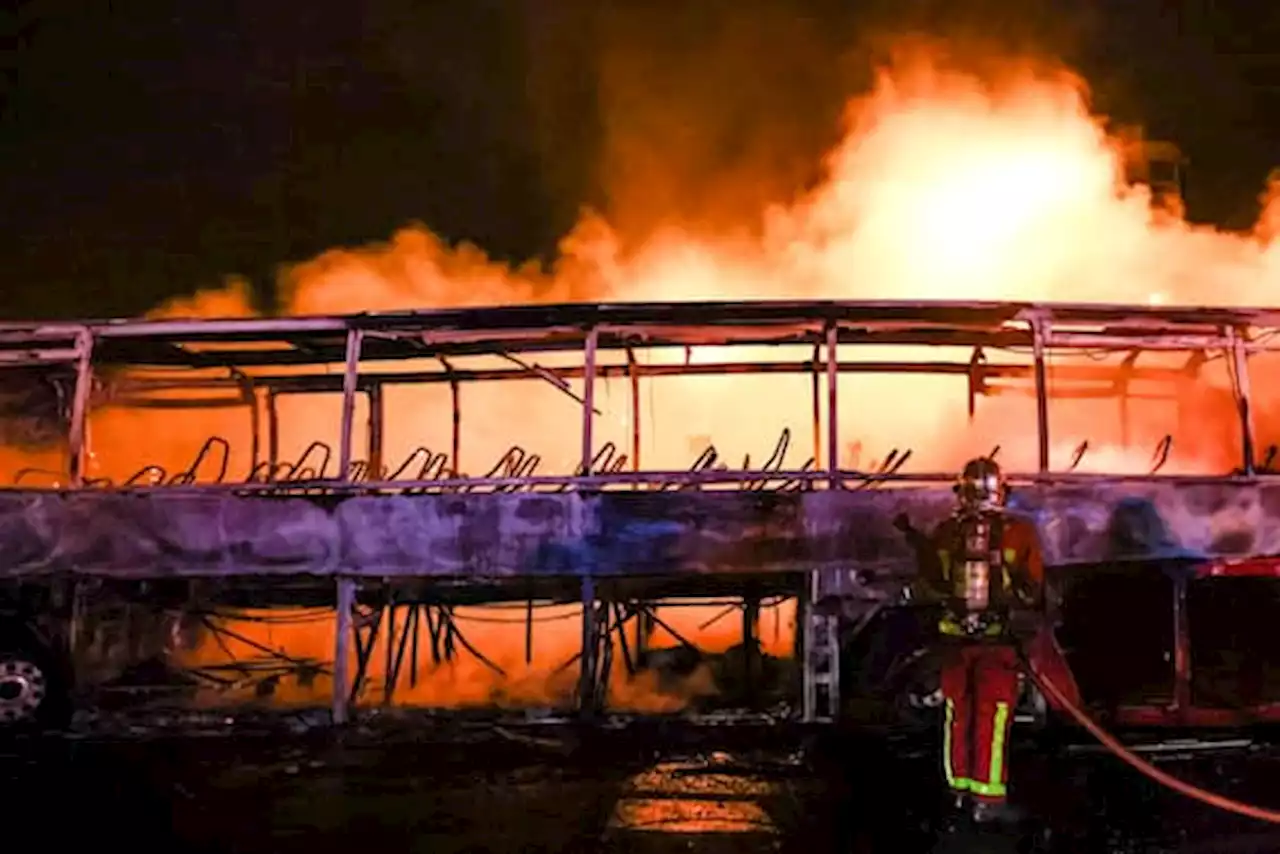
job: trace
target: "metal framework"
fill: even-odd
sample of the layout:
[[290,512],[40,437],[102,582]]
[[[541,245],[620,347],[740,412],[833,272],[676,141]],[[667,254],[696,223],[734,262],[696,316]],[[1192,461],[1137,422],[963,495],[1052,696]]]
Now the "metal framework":
[[[839,377],[853,374],[950,375],[968,378],[971,414],[976,397],[1015,390],[1035,396],[1037,467],[1012,479],[1042,483],[1105,479],[1109,476],[1052,470],[1049,401],[1056,396],[1115,397],[1124,416],[1136,382],[1190,384],[1210,358],[1226,361],[1238,416],[1241,454],[1238,471],[1210,479],[1268,479],[1272,470],[1257,461],[1248,356],[1279,349],[1280,311],[1090,305],[934,302],[760,302],[535,306],[274,319],[123,321],[0,325],[0,370],[48,371],[58,389],[68,430],[66,476],[72,489],[149,493],[158,490],[232,491],[238,495],[356,494],[539,491],[665,490],[717,485],[756,490],[833,490],[950,480],[952,472],[904,472],[908,450],[863,471],[840,467]],[[783,468],[789,432],[763,466],[728,468],[709,450],[687,471],[646,470],[641,459],[640,380],[671,376],[770,375],[810,376],[813,396],[812,455],[800,468]],[[119,484],[88,478],[88,415],[100,397],[127,407],[247,407],[253,422],[252,470],[242,479],[230,478],[228,442],[211,436],[188,468],[174,473],[151,465]],[[482,476],[462,474],[464,384],[543,380],[578,402],[580,413],[581,456],[573,474],[537,474],[538,457],[516,445]],[[386,625],[386,702],[399,682],[404,661],[415,679],[419,625],[428,624],[436,659],[468,646],[447,604],[397,600],[394,591],[371,605],[360,580],[342,575],[336,579],[337,641],[333,663],[335,720],[342,722],[364,689],[374,636]],[[642,596],[601,592],[590,573],[579,580],[584,623],[579,698],[584,715],[597,712],[618,637],[628,670],[644,639],[627,639],[626,626],[655,618]],[[419,448],[397,465],[385,460],[386,388],[405,384],[446,384],[451,392],[452,434],[448,453]],[[802,585],[806,720],[832,714],[839,701],[834,617],[807,609],[822,594],[812,577]],[[337,448],[315,441],[297,461],[280,460],[278,402],[282,395],[342,393]],[[717,347],[806,347],[809,359],[788,361],[723,360],[713,363],[643,364],[636,352]],[[629,379],[632,434],[629,449],[597,442],[596,379]],[[850,360],[848,350],[881,346],[963,348],[971,357],[952,361]],[[1053,355],[1068,351],[1125,356],[1122,365],[1050,365]],[[1135,364],[1146,351],[1185,352],[1185,366],[1146,367]],[[367,448],[354,448],[358,399],[368,401]],[[469,356],[498,357],[504,367],[465,370],[457,362]],[[552,353],[581,355],[575,366],[546,367],[533,360]],[[22,475],[10,489],[66,492],[66,486],[38,486]],[[145,376],[156,368],[191,369],[191,376]],[[1019,353],[1019,363],[994,362],[988,353]],[[166,399],[173,390],[204,393],[201,398]],[[199,476],[209,464],[219,472],[209,480]],[[1167,478],[1156,471],[1130,480]],[[320,664],[289,662],[310,672]]]
[[[239,483],[200,483],[201,488],[274,491],[283,482],[342,490],[573,488],[768,481],[832,487],[863,479],[929,481],[948,474],[843,471],[839,469],[838,377],[860,373],[968,376],[971,398],[1000,393],[1012,382],[1029,382],[1037,404],[1038,470],[1019,474],[1040,479],[1064,474],[1050,471],[1049,403],[1051,396],[1143,397],[1127,388],[1136,380],[1187,381],[1208,358],[1229,358],[1241,417],[1242,473],[1256,473],[1247,361],[1250,354],[1279,349],[1280,311],[1002,303],[913,303],[763,302],[544,306],[249,320],[133,321],[0,325],[0,366],[69,368],[69,477],[73,486],[143,489],[194,485],[196,469],[213,455],[227,459],[226,441],[212,436],[187,472],[143,471],[119,486],[86,479],[86,421],[95,390],[95,371],[160,367],[220,370],[220,378],[119,379],[109,392],[116,405],[204,407],[250,405],[255,425],[265,421],[266,440],[254,429],[253,468]],[[624,452],[595,443],[595,379],[627,377],[633,385],[631,406],[639,407],[638,382],[664,376],[808,374],[815,380],[814,466],[798,471],[646,471],[641,467],[640,420],[633,418],[632,446]],[[580,401],[582,449],[578,470],[571,475],[532,474],[528,454],[515,447],[484,477],[460,476],[462,414],[459,390],[466,383],[543,379]],[[453,391],[453,436],[449,454],[419,451],[393,469],[382,459],[385,410],[382,391],[390,385],[447,383]],[[278,460],[279,395],[342,392],[341,429],[336,449],[316,442],[293,464]],[[640,364],[636,350],[800,344],[813,349],[810,361]],[[965,347],[974,354],[968,361],[842,361],[839,348],[853,346]],[[1098,365],[1048,366],[1051,353],[1095,350],[1131,355],[1122,368]],[[1184,351],[1191,355],[1185,369],[1134,366],[1143,351]],[[357,395],[368,397],[369,441],[362,460],[352,445]],[[501,356],[511,368],[458,370],[450,360],[469,355]],[[525,360],[531,354],[580,352],[579,366],[547,368]],[[1030,364],[991,364],[985,354],[1003,349],[1031,354]],[[171,389],[208,390],[207,400],[163,401],[156,396]],[[385,371],[388,362],[430,360],[437,368]],[[1053,392],[1052,381],[1091,383],[1091,390]],[[828,419],[824,443],[817,416],[824,381]],[[343,365],[341,374],[297,373],[298,368]],[[604,364],[605,353],[621,353],[624,359]],[[569,385],[581,380],[580,395]]]

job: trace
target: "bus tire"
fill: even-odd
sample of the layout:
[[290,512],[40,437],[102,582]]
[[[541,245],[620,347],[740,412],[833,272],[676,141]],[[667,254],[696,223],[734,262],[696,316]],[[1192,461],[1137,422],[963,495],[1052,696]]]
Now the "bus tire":
[[63,671],[54,652],[41,642],[23,624],[0,624],[0,733],[65,728],[70,722],[70,700]]

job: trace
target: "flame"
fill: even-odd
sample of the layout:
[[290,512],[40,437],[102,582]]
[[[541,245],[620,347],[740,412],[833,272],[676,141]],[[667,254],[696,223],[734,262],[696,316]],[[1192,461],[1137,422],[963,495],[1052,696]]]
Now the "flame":
[[[823,182],[783,204],[741,213],[738,223],[669,221],[624,234],[609,223],[646,220],[589,213],[563,238],[555,263],[505,266],[470,244],[451,245],[420,224],[407,226],[382,244],[334,250],[284,269],[277,289],[283,311],[294,314],[583,300],[653,300],[820,298],[1065,300],[1157,304],[1267,304],[1280,277],[1280,178],[1273,175],[1255,232],[1242,235],[1191,224],[1176,209],[1156,209],[1147,190],[1124,183],[1126,143],[1090,112],[1086,83],[1069,71],[1016,61],[974,72],[928,51],[906,51],[880,69],[870,92],[847,103],[843,138],[825,158]],[[880,457],[893,448],[913,447],[912,466],[939,471],[999,444],[1010,468],[1034,468],[1033,409],[1025,397],[984,398],[973,421],[968,418],[962,378],[854,376],[841,381],[842,443]],[[691,436],[712,436],[725,458],[765,455],[782,427],[810,436],[807,378],[734,378],[661,379],[644,392],[645,465],[671,468],[688,465]],[[1181,390],[1176,401],[1134,404],[1127,436],[1118,430],[1116,401],[1054,401],[1052,413],[1053,460],[1063,465],[1081,440],[1091,440],[1082,469],[1142,471],[1178,406],[1191,408],[1167,470],[1226,471],[1233,450],[1213,437],[1231,434],[1226,374],[1219,367],[1199,388]],[[569,471],[577,461],[576,403],[541,381],[466,388],[462,470],[478,474],[514,441],[543,456],[545,470]],[[174,416],[105,409],[93,414],[92,431],[100,472],[120,479],[149,461],[180,471],[211,431],[237,438],[232,471],[248,470],[244,416],[223,411]],[[388,461],[418,445],[448,449],[448,389],[389,391]],[[312,439],[337,440],[337,401],[332,395],[288,400],[283,417],[282,458],[296,457]],[[163,316],[253,314],[245,284],[233,281],[226,289],[157,308]],[[500,692],[483,666],[459,663],[432,701],[473,702]],[[603,410],[600,441],[630,444],[627,388],[606,380],[596,398]],[[506,679],[500,690],[533,701],[554,692],[543,677]],[[313,646],[318,657],[331,646],[322,631],[291,629],[290,649]],[[564,653],[577,647],[577,623],[566,621],[563,633],[537,643]],[[490,633],[489,643],[509,651],[523,646],[513,636]]]

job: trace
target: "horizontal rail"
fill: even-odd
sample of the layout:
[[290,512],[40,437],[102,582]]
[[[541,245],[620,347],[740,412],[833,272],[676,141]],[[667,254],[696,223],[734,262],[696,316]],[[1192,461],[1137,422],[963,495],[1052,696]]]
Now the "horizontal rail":
[[[645,346],[648,340],[674,345],[706,342],[741,343],[753,337],[792,339],[798,343],[817,343],[828,323],[840,326],[842,342],[851,330],[874,336],[919,337],[925,330],[993,334],[1025,332],[1036,321],[1053,340],[1074,337],[1082,344],[1091,339],[1100,346],[1183,337],[1183,347],[1216,345],[1226,328],[1280,330],[1280,310],[1265,308],[1225,309],[1115,305],[919,301],[913,302],[760,301],[535,305],[336,316],[226,319],[85,321],[81,324],[0,324],[0,344],[13,345],[87,333],[111,348],[129,342],[158,344],[201,341],[297,343],[323,341],[338,344],[348,331],[359,329],[373,342],[442,352],[454,346],[509,342],[517,348],[550,337],[581,341],[589,328],[599,331],[602,347]],[[226,354],[205,352],[200,355],[226,359]]]
[[[649,365],[596,365],[595,375],[602,379],[748,375],[804,375],[826,372],[826,360],[788,362],[729,362]],[[585,366],[532,366],[525,368],[430,370],[393,372],[364,372],[357,380],[362,391],[376,386],[530,380],[540,380],[551,376],[568,381],[585,378]],[[1033,365],[927,361],[841,361],[836,365],[840,374],[897,374],[973,376],[977,378],[1032,378]],[[1113,381],[1125,377],[1132,381],[1177,381],[1192,378],[1186,369],[1092,365],[1059,365],[1048,367],[1049,379],[1080,381]],[[254,385],[280,392],[341,392],[344,378],[333,375],[258,375],[250,377]],[[205,378],[186,380],[137,378],[127,380],[118,387],[126,394],[208,388],[239,388],[238,381],[227,378]]]
[[[204,320],[118,320],[85,322],[97,333],[112,337],[163,336],[191,334],[338,332],[359,328],[367,331],[417,329],[444,331],[466,329],[509,329],[553,325],[664,323],[674,325],[698,324],[784,323],[804,319],[818,322],[879,323],[925,320],[941,323],[985,323],[1041,320],[1050,323],[1161,325],[1280,326],[1280,310],[1267,307],[1218,308],[1175,306],[975,301],[794,301],[768,300],[747,302],[695,301],[676,303],[603,303],[533,304],[520,306],[367,313],[358,315]],[[48,331],[74,328],[72,324],[4,324],[0,332],[42,329]]]
[[[363,391],[377,386],[559,379],[572,380],[584,379],[585,369],[580,366],[549,367],[534,364],[526,368],[365,372],[359,376],[357,386]],[[606,379],[690,376],[775,375],[809,375],[826,371],[825,360],[789,362],[731,362],[649,365],[598,365],[595,376]],[[899,374],[968,376],[990,380],[1033,378],[1033,365],[948,362],[841,361],[836,367],[840,374]],[[1189,368],[1167,368],[1096,365],[1051,365],[1047,371],[1051,379],[1078,382],[1178,382],[1196,378]],[[122,396],[159,394],[164,392],[210,390],[241,391],[244,381],[227,377],[204,377],[188,379],[128,377],[112,386],[111,403],[120,403]],[[248,377],[254,386],[282,393],[341,392],[343,378],[328,374],[256,374]],[[243,398],[210,398],[188,401],[193,405],[240,405]],[[138,405],[145,405],[149,400],[138,399]]]
[[[207,484],[100,486],[82,491],[129,494],[157,492],[169,494],[222,492],[249,495],[302,495],[320,492],[342,494],[417,492],[432,493],[471,493],[552,490],[596,491],[616,487],[652,486],[661,491],[686,487],[745,484],[763,492],[771,482],[815,489],[824,488],[834,475],[825,471],[803,470],[730,470],[726,471],[680,471],[624,472],[590,475],[538,475],[523,477],[465,477],[417,480],[346,481],[335,479],[257,483],[224,482]],[[1213,484],[1218,483],[1280,485],[1280,474],[1225,475],[1105,474],[1051,471],[1043,473],[1012,473],[1007,479],[1011,486],[1059,484]],[[955,472],[883,473],[841,469],[834,476],[843,489],[887,485],[900,487],[925,486],[954,482]],[[0,492],[43,493],[58,494],[68,492],[67,488],[3,485]]]
[[[320,340],[299,338],[285,347],[202,350],[162,341],[105,341],[95,351],[95,362],[102,365],[183,368],[235,367],[258,370],[271,367],[337,366],[345,361],[345,345],[339,338]],[[518,354],[582,352],[581,334],[568,337],[542,333],[516,337],[490,336],[478,333],[456,340],[424,342],[411,337],[380,336],[367,341],[360,363],[401,362],[442,357],[495,356]],[[838,335],[840,347],[893,346],[975,348],[1006,351],[1029,351],[1033,343],[1030,332],[1018,329],[985,329],[921,326],[917,328],[873,329],[840,327]],[[693,347],[810,347],[824,342],[820,334],[808,330],[770,336],[755,328],[739,330],[730,336],[718,327],[693,328],[684,335],[640,336],[604,329],[598,337],[598,353],[632,350],[687,349]],[[1106,332],[1055,332],[1045,352],[1064,354],[1075,350],[1200,352],[1225,350],[1232,345],[1228,335],[1189,335],[1173,332],[1136,332],[1111,330]],[[1249,354],[1280,351],[1280,328],[1263,340],[1258,339],[1244,346]],[[40,364],[40,359],[25,359],[19,354],[13,364]]]

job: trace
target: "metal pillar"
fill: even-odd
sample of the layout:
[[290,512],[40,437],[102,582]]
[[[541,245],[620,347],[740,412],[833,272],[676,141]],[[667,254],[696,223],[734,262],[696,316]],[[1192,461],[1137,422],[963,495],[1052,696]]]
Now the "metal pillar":
[[820,464],[822,457],[821,418],[821,376],[819,370],[822,349],[820,345],[815,345],[813,352],[813,369],[811,375],[812,429],[813,457],[815,467]]
[[838,325],[832,321],[826,329],[826,369],[828,392],[828,467],[830,478],[829,484],[831,489],[841,489],[841,479],[839,473],[838,383]]
[[525,649],[525,662],[526,666],[531,665],[533,660],[533,640],[534,618],[534,601],[532,597],[526,602],[525,625],[525,635],[524,639]]
[[349,694],[350,690],[349,663],[353,631],[352,612],[355,604],[356,584],[355,580],[350,578],[338,578],[337,583],[337,609],[332,701],[332,717],[335,724],[345,724],[349,719]]
[[262,408],[257,389],[250,378],[237,369],[233,369],[232,373],[237,379],[244,395],[245,401],[249,408],[250,422],[250,459],[249,472],[255,472],[259,470],[261,451],[261,432]]
[[649,641],[654,629],[652,618],[647,609],[640,607],[635,610],[635,660],[637,668],[644,668],[647,664],[648,649]]
[[352,456],[352,439],[360,358],[363,340],[363,330],[353,329],[347,332],[345,365],[343,378],[341,427],[339,446],[338,478],[343,481],[350,480]]
[[366,479],[379,482],[384,476],[383,464],[384,424],[385,409],[382,383],[373,383],[368,390],[368,416],[367,457],[368,461]]
[[[594,578],[589,573],[582,577],[581,586],[582,614],[582,651],[579,687],[579,713],[586,720],[594,716],[597,699],[596,680],[597,651],[596,600]],[[587,334],[584,351],[584,385],[582,401],[582,442],[580,467],[584,476],[592,475],[596,353],[598,340],[598,331],[593,327]]]
[[757,670],[761,670],[759,663],[761,659],[757,647],[760,601],[758,597],[750,596],[744,600],[742,610],[742,624],[744,697],[749,707],[754,707],[757,699]]
[[[630,400],[632,433],[631,442],[631,468],[633,472],[639,472],[641,463],[641,399],[638,364],[633,350],[628,346],[626,353],[630,383]],[[637,482],[633,487],[639,489],[641,485]]]
[[1042,474],[1048,473],[1050,468],[1050,442],[1048,404],[1047,371],[1045,359],[1045,350],[1048,334],[1043,320],[1036,318],[1031,321],[1033,341],[1033,350],[1037,415],[1038,457],[1038,471]]
[[595,375],[598,337],[598,331],[593,327],[588,333],[585,341],[584,364],[584,385],[582,407],[583,408],[581,470],[584,476],[590,476],[592,472],[594,437],[593,438],[594,420]]
[[594,579],[589,574],[582,577],[581,585],[582,615],[582,648],[580,660],[579,697],[579,714],[585,720],[590,720],[594,715],[596,708],[596,688],[595,684],[597,653],[596,600]]
[[1251,395],[1248,362],[1243,339],[1235,328],[1229,326],[1226,331],[1231,351],[1230,357],[1235,377],[1234,389],[1240,420],[1242,448],[1242,467],[1245,475],[1252,476],[1256,470],[1255,453],[1253,441],[1254,426],[1250,399]]
[[82,329],[76,335],[76,375],[69,418],[68,453],[68,472],[71,487],[83,486],[88,457],[87,424],[89,401],[92,388],[92,360],[94,345],[93,334],[87,329]]
[[267,429],[267,453],[269,466],[267,479],[274,480],[279,462],[279,448],[280,442],[279,425],[279,416],[277,400],[277,394],[274,389],[267,388],[265,398]]
[[815,607],[820,595],[819,573],[810,571],[799,611],[803,629],[798,635],[800,659],[802,667],[802,720],[806,723],[835,721],[839,713],[840,705],[839,673],[840,669],[838,616],[819,613]]

